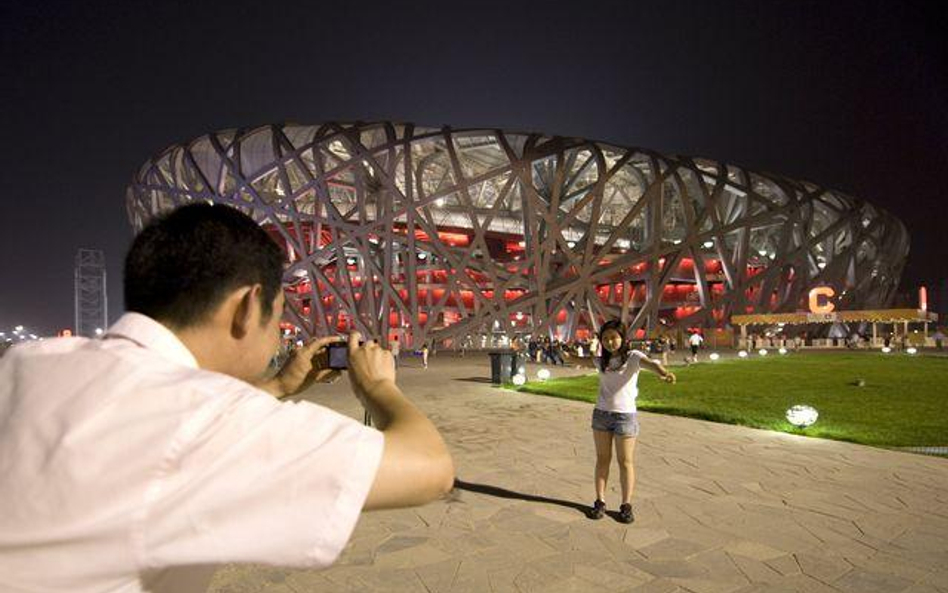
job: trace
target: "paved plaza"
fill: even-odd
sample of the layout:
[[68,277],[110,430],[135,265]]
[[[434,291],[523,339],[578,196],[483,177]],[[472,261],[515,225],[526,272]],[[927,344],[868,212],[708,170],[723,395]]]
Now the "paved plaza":
[[[488,357],[481,354],[461,358],[435,357],[427,371],[414,359],[406,359],[399,373],[399,384],[440,428],[453,454],[460,486],[449,499],[415,509],[365,513],[337,564],[323,571],[232,565],[219,570],[210,589],[218,593],[369,592],[513,592],[606,591],[723,593],[728,592],[838,591],[855,593],[948,592],[948,460],[862,446],[642,412],[641,432],[636,449],[635,524],[623,525],[610,516],[595,522],[584,514],[594,495],[592,476],[595,456],[590,428],[591,404],[516,393],[490,386]],[[313,389],[306,398],[361,419],[361,409],[344,381]],[[617,466],[613,465],[607,504],[614,512],[619,502]],[[553,374],[581,372],[558,368]]]

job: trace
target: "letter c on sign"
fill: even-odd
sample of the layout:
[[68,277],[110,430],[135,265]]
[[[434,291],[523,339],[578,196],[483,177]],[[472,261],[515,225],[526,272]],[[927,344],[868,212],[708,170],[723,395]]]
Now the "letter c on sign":
[[835,305],[828,300],[835,296],[835,291],[830,286],[821,286],[810,289],[809,296],[809,308],[812,313],[829,313],[835,310]]

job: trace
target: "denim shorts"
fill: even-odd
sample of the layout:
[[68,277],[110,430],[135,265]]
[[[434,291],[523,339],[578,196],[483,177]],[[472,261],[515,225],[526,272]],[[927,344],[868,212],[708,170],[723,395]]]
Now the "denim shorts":
[[610,412],[594,408],[591,425],[593,430],[611,432],[619,436],[633,437],[637,437],[639,433],[639,425],[636,413]]

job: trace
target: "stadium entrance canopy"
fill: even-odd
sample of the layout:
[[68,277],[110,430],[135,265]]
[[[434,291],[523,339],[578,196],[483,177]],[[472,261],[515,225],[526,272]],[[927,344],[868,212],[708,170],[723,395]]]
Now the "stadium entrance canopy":
[[740,327],[742,339],[747,338],[747,326],[800,325],[809,324],[872,323],[872,340],[877,341],[877,324],[903,324],[903,335],[908,333],[909,323],[922,323],[924,327],[924,337],[928,338],[928,324],[938,322],[937,314],[919,309],[881,309],[874,310],[834,311],[825,313],[805,312],[733,315],[730,323]]

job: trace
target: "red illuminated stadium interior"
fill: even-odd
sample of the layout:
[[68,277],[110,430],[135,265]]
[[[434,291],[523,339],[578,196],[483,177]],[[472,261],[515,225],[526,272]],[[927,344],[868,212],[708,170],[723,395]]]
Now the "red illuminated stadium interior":
[[[664,287],[660,300],[659,318],[671,322],[685,318],[700,309],[699,289],[694,272],[694,260],[684,257],[679,263],[670,283]],[[630,288],[629,305],[632,311],[646,303],[646,274],[650,264],[641,262],[622,269],[595,289],[603,303],[622,306],[625,296],[623,292],[626,282]],[[448,287],[448,270],[436,264],[427,264],[416,270],[418,310],[418,319],[421,324],[427,324],[429,310],[444,297]],[[488,232],[486,239],[492,261],[498,264],[516,261],[524,252],[522,237]],[[460,320],[458,298],[469,311],[475,306],[474,291],[462,289],[449,295],[437,321],[437,327],[446,327]],[[712,303],[725,294],[723,268],[720,261],[710,256],[704,260],[704,272]],[[301,312],[308,317],[312,312],[313,285],[308,279],[287,287],[288,295],[299,300]],[[442,244],[462,248],[469,246],[473,237],[468,229],[439,230],[438,237]],[[316,249],[332,246],[332,235],[327,231],[322,231],[317,245],[313,244],[314,234],[311,225],[303,225],[303,244]],[[469,270],[468,274],[485,298],[494,299],[494,289],[487,275]],[[407,305],[411,302],[403,273],[392,274],[391,281],[401,301]],[[513,330],[529,331],[531,321],[528,313],[510,314],[509,322]],[[283,245],[291,263],[298,257],[272,225],[267,230],[276,241]],[[334,298],[320,280],[316,287],[326,309],[332,309]],[[357,264],[347,263],[353,289],[363,286]],[[504,291],[504,300],[512,305],[526,294],[526,289]],[[322,271],[331,284],[336,284],[335,261],[322,267]],[[406,319],[394,311],[389,316],[389,328],[404,327]],[[337,316],[337,331],[350,330],[350,321],[344,311]],[[422,246],[429,241],[428,234],[416,230],[415,241]],[[581,323],[575,336],[581,339],[589,335],[589,328]],[[556,316],[557,324],[567,323],[567,310],[561,309]],[[748,266],[745,273],[750,277],[761,271],[760,267]],[[715,319],[721,321],[723,314],[721,308],[712,308]],[[615,249],[609,258],[624,255],[624,250]],[[404,229],[394,228],[393,233],[404,236]],[[362,294],[357,292],[353,297],[356,302],[361,301]],[[658,263],[660,269],[664,269],[665,261],[663,257]],[[289,232],[295,236],[295,231],[289,226]]]

